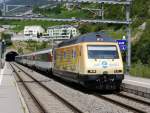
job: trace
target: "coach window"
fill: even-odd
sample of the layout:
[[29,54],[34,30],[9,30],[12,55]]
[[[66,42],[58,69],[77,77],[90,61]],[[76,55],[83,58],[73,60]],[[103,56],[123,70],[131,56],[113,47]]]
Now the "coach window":
[[46,61],[46,52],[45,54],[41,54],[41,61]]
[[39,53],[37,56],[37,61],[41,60],[40,59],[39,57],[40,57]]
[[46,61],[44,59],[45,54],[41,54],[40,57],[41,62],[42,61]]
[[45,54],[41,54],[40,57],[41,61],[45,61]]
[[40,61],[40,54],[38,54],[38,61]]
[[40,55],[38,53],[37,58],[37,60],[40,61]]
[[44,57],[44,61],[48,61],[49,60],[48,57],[49,59],[49,54],[47,53],[45,53]]
[[44,58],[45,54],[41,54],[40,57],[40,61],[45,61]]

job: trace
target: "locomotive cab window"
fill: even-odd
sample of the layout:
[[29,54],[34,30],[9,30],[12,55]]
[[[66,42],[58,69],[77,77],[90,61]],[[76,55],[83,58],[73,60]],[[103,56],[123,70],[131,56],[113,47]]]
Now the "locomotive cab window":
[[99,45],[101,46],[97,45],[92,45],[94,46],[88,46],[88,58],[91,59],[118,59],[119,58],[117,48],[116,46],[103,46]]

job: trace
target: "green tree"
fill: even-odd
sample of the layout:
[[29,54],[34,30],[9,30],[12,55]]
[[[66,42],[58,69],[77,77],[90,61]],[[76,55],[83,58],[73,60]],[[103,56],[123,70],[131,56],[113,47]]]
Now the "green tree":
[[0,9],[0,16],[2,16],[2,11]]
[[150,21],[148,21],[146,27],[146,29],[145,29],[143,34],[140,39],[139,42],[134,45],[132,51],[132,60],[133,62],[137,62],[139,60],[144,64],[146,64],[150,63],[149,60],[150,62],[150,48],[149,50],[150,46],[150,37],[149,39],[150,35]]
[[39,13],[40,9],[39,7],[35,5],[34,7],[33,5],[33,13]]
[[20,54],[23,54],[24,53],[22,48],[20,48],[22,47],[18,48],[17,52]]
[[12,45],[11,36],[10,34],[2,33],[1,35],[1,39],[5,41],[6,42],[6,46],[8,46]]

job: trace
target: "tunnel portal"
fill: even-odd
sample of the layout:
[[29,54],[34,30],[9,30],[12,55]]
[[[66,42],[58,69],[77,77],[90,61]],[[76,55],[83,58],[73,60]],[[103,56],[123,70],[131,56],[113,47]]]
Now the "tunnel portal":
[[15,61],[15,56],[19,55],[18,54],[17,52],[11,51],[12,52],[8,52],[5,57],[5,60],[9,62],[14,61]]

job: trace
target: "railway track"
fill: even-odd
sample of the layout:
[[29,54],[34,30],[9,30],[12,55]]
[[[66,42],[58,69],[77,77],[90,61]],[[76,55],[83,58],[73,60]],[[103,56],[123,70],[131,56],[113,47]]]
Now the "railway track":
[[150,106],[150,101],[146,101],[138,98],[136,98],[132,96],[126,95],[128,94],[120,93],[115,94],[121,97],[127,98],[131,100],[135,101],[142,104]]
[[38,109],[39,109],[41,113],[47,113],[47,111],[45,109],[39,102],[34,95],[30,90],[28,87],[19,75],[18,73],[12,65],[11,63],[10,65],[13,71],[17,76],[18,77],[20,82],[21,82],[28,93],[31,97],[34,102],[38,107]]
[[[108,102],[116,105],[128,110],[129,111],[136,113],[149,113],[150,110],[149,106],[150,108],[150,101],[146,101],[132,96],[130,96],[126,94],[122,93],[118,93],[103,95],[98,93],[94,93],[94,97],[95,96]],[[27,74],[29,73],[23,72]],[[21,67],[20,70],[22,71]],[[148,107],[149,109],[147,109]]]
[[149,101],[145,101],[131,96],[121,93],[112,94],[104,95],[103,95],[96,93],[93,95],[97,97],[105,100],[120,106],[131,111],[135,113],[149,113],[149,110],[148,110],[150,106],[150,102]]
[[[61,101],[61,103],[65,104],[69,109],[75,113],[84,113],[82,111],[75,106],[73,105],[69,102],[57,94],[52,90],[43,85],[42,83],[31,76],[26,72],[18,66],[17,65],[13,63],[14,64],[10,64],[13,70],[16,74],[17,76],[20,80],[20,82],[22,82],[24,86],[30,95],[33,99],[35,103],[36,103],[39,108],[41,112],[42,113],[48,113],[50,112],[45,109],[45,108],[34,95],[30,89],[26,84],[24,80],[20,77],[19,72],[21,71],[22,72],[29,77],[38,84],[42,87],[52,95],[60,101]],[[19,69],[19,71],[16,71],[15,67]]]

